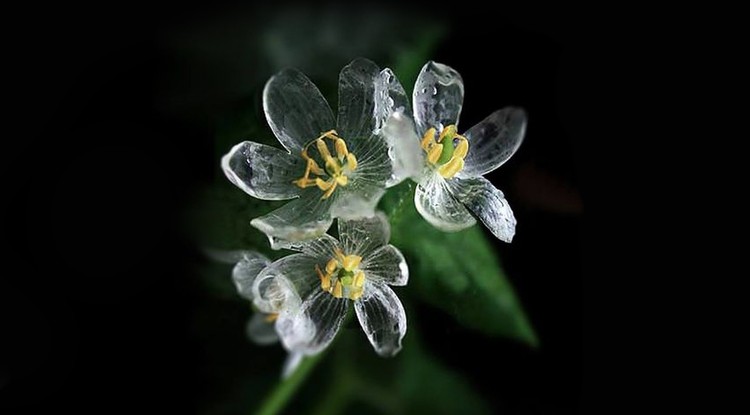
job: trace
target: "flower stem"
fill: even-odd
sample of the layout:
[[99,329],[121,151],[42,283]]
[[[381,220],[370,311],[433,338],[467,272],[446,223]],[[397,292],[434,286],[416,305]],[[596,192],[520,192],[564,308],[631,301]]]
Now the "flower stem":
[[284,408],[298,388],[299,388],[325,353],[322,352],[313,356],[305,357],[298,367],[290,377],[280,383],[267,397],[263,402],[256,414],[259,415],[274,415],[280,412]]

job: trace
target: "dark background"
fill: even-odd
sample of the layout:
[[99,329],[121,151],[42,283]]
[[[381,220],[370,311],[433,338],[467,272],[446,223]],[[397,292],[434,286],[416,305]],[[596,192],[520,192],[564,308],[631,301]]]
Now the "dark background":
[[[238,39],[258,34],[236,16],[285,12],[282,7],[170,5],[79,6],[67,4],[38,10],[30,8],[12,14],[18,29],[6,41],[5,98],[9,105],[2,154],[3,201],[2,205],[3,277],[0,287],[3,326],[0,367],[0,408],[72,410],[77,413],[151,410],[190,414],[216,400],[201,370],[206,359],[202,343],[190,330],[202,292],[192,269],[200,253],[183,231],[182,214],[197,188],[219,175],[213,147],[216,120],[249,94],[259,102],[259,95],[242,78],[243,68],[265,79],[271,74],[265,62],[253,60],[254,49],[244,49]],[[509,198],[520,224],[513,244],[497,244],[497,250],[542,344],[536,351],[508,340],[491,339],[464,328],[436,309],[421,308],[410,311],[420,316],[424,340],[445,364],[463,373],[498,412],[513,414],[577,413],[581,411],[584,371],[582,240],[582,109],[592,105],[587,92],[598,87],[590,76],[597,51],[588,47],[586,21],[541,17],[536,11],[507,9],[503,15],[465,4],[453,13],[387,7],[385,14],[441,17],[448,33],[432,58],[457,68],[465,80],[466,98],[461,124],[465,130],[502,105],[520,105],[530,113],[526,141],[512,160],[489,177]],[[205,61],[190,60],[175,45],[192,45],[206,53]],[[222,31],[205,30],[206,22],[229,22]]]

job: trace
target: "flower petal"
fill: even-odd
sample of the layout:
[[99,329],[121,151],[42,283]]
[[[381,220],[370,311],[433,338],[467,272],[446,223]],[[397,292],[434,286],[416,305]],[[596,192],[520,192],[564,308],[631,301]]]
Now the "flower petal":
[[232,279],[240,295],[248,299],[252,300],[253,296],[252,287],[256,278],[263,269],[272,262],[266,257],[259,253],[249,251],[245,251],[243,257],[236,264],[232,272]]
[[316,188],[309,188],[302,192],[299,199],[294,200],[264,216],[252,220],[251,225],[257,228],[269,236],[293,242],[311,239],[320,236],[330,227],[332,220],[330,213],[330,208],[333,198],[321,199],[321,192]]
[[391,176],[386,183],[386,187],[392,187],[407,178],[415,178],[420,174],[424,165],[424,153],[420,146],[420,140],[415,131],[415,126],[411,118],[401,111],[396,111],[386,121],[380,133],[385,139],[388,146],[388,153],[392,166],[392,172]]
[[297,353],[303,353],[306,349],[307,345],[315,336],[316,332],[316,328],[312,320],[307,317],[305,313],[296,310],[295,312],[280,313],[276,323],[276,331],[283,346],[287,351]]
[[379,76],[379,67],[368,59],[358,58],[343,68],[339,77],[339,92],[337,132],[349,144],[349,150],[356,154],[359,149],[358,143],[360,138],[370,137],[375,127],[375,121],[373,113],[375,104],[375,86],[376,80]]
[[359,300],[355,301],[355,308],[358,319],[370,342],[379,355],[387,357],[394,356],[401,348],[401,341],[406,333],[407,325],[405,312],[402,304],[392,289],[386,285],[367,283],[365,287],[365,293]]
[[282,379],[286,379],[294,373],[304,358],[304,354],[296,352],[289,352],[287,357],[283,365],[282,372]]
[[269,345],[278,342],[279,338],[277,334],[273,323],[267,320],[268,315],[257,311],[249,320],[246,326],[246,333],[249,339],[255,343],[261,345]]
[[315,270],[316,265],[321,266],[321,261],[306,254],[293,254],[275,261],[262,270],[254,282],[252,288],[253,301],[257,308],[266,313],[277,313],[284,309],[293,308],[301,303],[301,299],[308,295],[315,287],[319,287],[319,280]]
[[510,242],[515,234],[516,220],[512,211],[502,192],[483,177],[477,177],[469,179],[455,179],[451,181],[451,189],[454,193],[455,197],[474,213],[497,238],[505,242]]
[[394,245],[386,245],[375,251],[363,259],[361,268],[365,273],[367,279],[374,282],[381,283],[397,286],[404,286],[408,283],[409,271],[406,261],[402,253]]
[[302,242],[290,247],[290,249],[297,250],[319,261],[323,261],[323,266],[334,254],[334,252],[340,245],[339,241],[327,234],[325,234],[320,237],[313,240]]
[[464,168],[458,173],[458,177],[465,178],[481,176],[496,169],[507,161],[518,149],[524,138],[527,118],[523,109],[509,107],[497,111],[470,129],[464,134],[469,142],[469,151],[465,159]]
[[286,152],[273,147],[248,141],[245,141],[234,146],[227,154],[222,157],[221,163],[224,173],[231,182],[244,191],[254,197],[265,200],[278,200],[291,199],[299,194],[300,189],[291,182],[300,177],[304,171],[304,166],[301,158],[290,155]]
[[444,231],[456,231],[464,229],[474,225],[476,221],[461,203],[456,200],[451,193],[447,183],[439,174],[434,173],[427,175],[417,187],[415,193],[415,207],[422,217],[434,226]]
[[382,129],[390,116],[394,113],[398,112],[405,113],[410,112],[408,97],[402,85],[390,68],[386,68],[380,72],[375,84],[375,98],[374,113],[377,131]]
[[385,184],[382,182],[374,182],[361,179],[351,181],[348,186],[339,190],[340,193],[334,202],[331,208],[331,216],[346,219],[350,219],[373,216],[378,202],[385,192]]
[[292,153],[299,153],[304,145],[317,138],[323,133],[335,128],[335,120],[327,102],[316,86],[302,73],[295,69],[285,69],[270,78],[266,84],[263,93],[263,105],[267,120],[273,132],[284,147]]
[[452,124],[457,125],[462,107],[464,92],[463,82],[459,73],[450,67],[442,64],[431,61],[424,65],[416,81],[413,93],[414,118],[418,127],[418,132],[422,133],[433,126],[439,131],[444,127]]
[[288,313],[288,315],[280,315],[277,325],[277,329],[282,342],[288,350],[302,352],[308,355],[317,354],[330,344],[340,328],[348,309],[348,299],[336,299],[329,293],[322,290],[315,290],[303,303],[299,310],[295,313]]
[[343,250],[347,255],[352,254],[365,257],[387,244],[390,237],[390,227],[386,217],[381,211],[371,217],[352,220],[338,220],[338,230],[340,243]]

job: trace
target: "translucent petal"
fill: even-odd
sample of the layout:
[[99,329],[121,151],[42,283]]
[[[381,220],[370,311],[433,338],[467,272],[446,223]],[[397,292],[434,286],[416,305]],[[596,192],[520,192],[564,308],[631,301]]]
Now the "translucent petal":
[[245,259],[251,259],[255,258],[260,259],[268,259],[263,255],[255,251],[243,250],[226,250],[207,248],[203,251],[208,257],[215,261],[227,264],[236,264]]
[[356,152],[359,148],[359,139],[371,135],[375,127],[375,120],[373,115],[375,103],[375,84],[380,74],[378,66],[370,60],[358,58],[343,68],[339,77],[339,92],[337,132],[346,140],[350,151]]
[[255,343],[261,345],[269,345],[278,342],[279,338],[274,327],[274,323],[267,320],[268,316],[267,314],[256,312],[248,321],[246,328],[246,333],[249,339]]
[[358,164],[356,169],[350,176],[350,183],[346,188],[354,189],[358,186],[375,186],[384,188],[387,180],[391,177],[392,169],[392,164],[388,154],[388,144],[383,136],[375,134],[371,134],[360,140],[360,145],[358,148],[349,150],[356,156]]
[[309,342],[316,336],[316,327],[312,320],[303,312],[297,310],[294,312],[288,312],[280,314],[276,322],[276,331],[283,346],[288,352],[301,353],[305,351]]
[[383,283],[396,286],[403,286],[407,284],[409,275],[408,267],[405,258],[397,248],[392,245],[386,245],[375,251],[363,258],[361,268],[365,273],[367,280],[379,283]]
[[507,161],[518,149],[524,138],[527,118],[525,112],[519,108],[505,108],[495,112],[481,122],[470,129],[464,134],[469,142],[469,151],[465,159],[464,169],[458,173],[458,177],[467,178],[481,176],[496,169]]
[[420,146],[420,140],[415,131],[415,126],[411,118],[401,111],[396,111],[386,121],[380,133],[385,139],[388,146],[388,153],[392,166],[392,173],[386,183],[387,188],[393,186],[408,178],[417,178],[421,172],[424,165],[424,153]]
[[418,127],[418,132],[422,133],[433,126],[439,131],[446,126],[453,124],[457,125],[462,107],[464,92],[463,80],[457,71],[448,66],[430,61],[422,69],[416,81],[413,93],[414,118]]
[[243,257],[236,264],[232,272],[232,279],[240,295],[248,299],[252,300],[253,296],[253,284],[256,278],[263,269],[271,263],[266,257],[261,254],[254,252],[246,251]]
[[387,218],[382,212],[379,212],[371,217],[352,220],[338,220],[338,226],[339,238],[343,251],[347,254],[352,254],[361,256],[364,258],[388,243],[390,236],[390,227],[388,223]]
[[333,203],[331,210],[331,216],[346,219],[350,219],[373,216],[378,202],[385,192],[385,188],[384,183],[375,183],[364,180],[351,181],[347,188],[339,190],[340,194]]
[[323,290],[316,290],[303,302],[299,311],[280,318],[277,327],[282,343],[290,350],[303,352],[308,355],[316,354],[326,348],[336,335],[342,324],[348,308],[348,299],[338,299]]
[[302,192],[299,199],[294,200],[264,216],[252,220],[251,224],[270,237],[278,238],[293,242],[312,239],[321,235],[330,227],[332,220],[330,213],[330,208],[333,198],[321,199],[321,191],[316,188],[308,188]]
[[335,120],[327,102],[318,89],[304,74],[294,69],[285,69],[275,75],[266,83],[263,93],[263,105],[268,123],[277,138],[285,148],[294,154],[299,153],[304,145],[318,137],[323,133],[335,128]]
[[402,304],[394,292],[387,285],[366,283],[364,295],[358,300],[354,302],[357,317],[371,344],[379,355],[387,357],[393,356],[401,350],[401,342],[406,332],[407,324],[405,312]]
[[262,311],[270,313],[292,308],[298,303],[315,288],[319,286],[319,279],[315,270],[316,265],[325,267],[325,262],[304,254],[292,254],[276,261],[264,268],[255,280],[252,289],[254,304]]
[[304,171],[304,166],[301,157],[293,156],[286,152],[273,147],[248,141],[245,141],[234,146],[222,159],[221,163],[224,173],[231,182],[244,191],[254,197],[265,200],[281,200],[293,198],[299,194],[300,189],[291,182],[300,177]]
[[505,242],[510,242],[515,234],[516,220],[512,211],[502,192],[483,177],[468,179],[453,179],[450,184],[456,198],[475,214],[497,238]]
[[380,72],[375,85],[375,97],[374,114],[377,130],[382,129],[391,115],[397,112],[406,113],[410,113],[411,111],[406,93],[403,87],[391,69],[387,68]]
[[304,253],[309,256],[314,258],[319,261],[325,261],[323,264],[333,257],[335,251],[340,245],[338,240],[327,234],[325,234],[320,237],[313,240],[300,243],[292,248]]
[[464,229],[474,225],[476,221],[462,204],[457,201],[452,195],[445,180],[437,173],[426,175],[423,180],[417,187],[415,193],[415,207],[422,217],[434,226],[444,231],[456,231]]
[[287,357],[283,365],[282,372],[282,379],[286,379],[294,373],[304,358],[304,354],[296,352],[289,352]]

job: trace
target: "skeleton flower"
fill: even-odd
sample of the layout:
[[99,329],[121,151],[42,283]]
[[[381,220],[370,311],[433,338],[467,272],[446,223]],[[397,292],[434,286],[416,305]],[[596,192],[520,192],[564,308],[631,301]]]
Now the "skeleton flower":
[[[252,301],[257,310],[246,324],[246,335],[254,342],[260,345],[270,345],[279,341],[276,326],[279,315],[293,311],[301,305],[301,300],[290,282],[282,277],[274,281],[273,285],[266,286],[264,293],[267,296],[263,298],[254,296],[253,288],[254,282],[261,271],[272,262],[260,253],[250,251],[236,251],[212,256],[224,262],[236,263],[232,271],[232,278],[240,296]],[[282,370],[282,377],[285,378],[292,374],[301,362],[303,354],[290,350]]]
[[230,181],[253,197],[266,200],[294,199],[275,211],[252,220],[251,224],[266,234],[275,249],[279,247],[279,241],[299,241],[311,239],[321,235],[331,226],[333,218],[354,218],[373,215],[375,206],[384,192],[386,182],[391,176],[391,163],[385,141],[375,133],[374,102],[375,83],[379,76],[379,68],[369,60],[357,59],[342,69],[339,79],[338,115],[335,119],[327,102],[315,85],[302,73],[293,69],[282,70],[268,81],[263,91],[263,107],[269,126],[286,151],[270,146],[248,141],[237,144],[222,159],[222,167]]
[[516,219],[502,192],[482,176],[501,166],[516,152],[524,137],[526,122],[525,111],[517,108],[505,108],[495,112],[463,134],[458,133],[457,125],[462,107],[464,91],[463,82],[458,72],[445,65],[429,61],[421,70],[413,90],[413,121],[408,114],[408,100],[396,78],[381,79],[378,90],[381,96],[390,98],[390,107],[381,111],[380,119],[387,119],[382,127],[391,145],[391,149],[401,161],[396,164],[420,167],[401,171],[402,175],[410,176],[418,183],[414,200],[416,208],[423,217],[434,226],[445,231],[458,231],[474,225],[478,217],[496,237],[510,243],[515,233]]
[[389,285],[398,286],[406,285],[408,278],[408,269],[404,258],[398,249],[388,243],[390,231],[385,217],[381,213],[372,217],[353,220],[338,220],[338,239],[326,234],[317,239],[297,244],[291,248],[300,252],[280,259],[265,268],[254,282],[255,297],[266,297],[265,293],[269,288],[279,284],[278,279],[292,282],[303,300],[300,306],[294,311],[280,314],[275,326],[282,342],[287,349],[310,355],[320,352],[332,341],[344,321],[350,303],[353,303],[360,324],[377,353],[383,356],[394,356],[401,348],[401,341],[406,331],[406,316],[402,304]]

